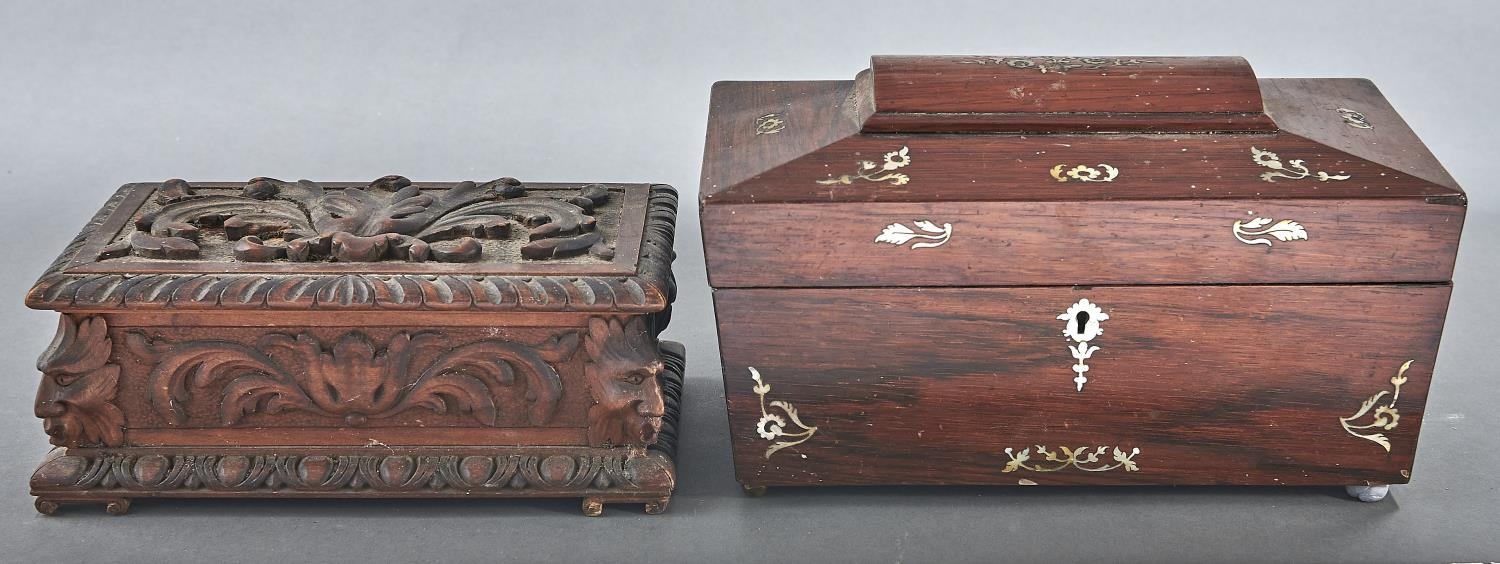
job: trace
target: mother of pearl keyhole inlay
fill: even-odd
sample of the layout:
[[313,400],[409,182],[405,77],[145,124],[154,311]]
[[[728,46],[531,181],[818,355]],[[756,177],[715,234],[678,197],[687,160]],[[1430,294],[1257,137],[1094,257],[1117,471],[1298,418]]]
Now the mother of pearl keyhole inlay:
[[1100,347],[1088,344],[1102,333],[1101,323],[1111,317],[1099,307],[1085,298],[1080,300],[1068,308],[1066,312],[1058,316],[1057,319],[1067,321],[1063,334],[1074,342],[1069,347],[1070,354],[1076,361],[1072,368],[1076,375],[1073,379],[1079,392],[1083,390],[1084,385],[1089,380],[1084,374],[1090,369],[1086,362]]

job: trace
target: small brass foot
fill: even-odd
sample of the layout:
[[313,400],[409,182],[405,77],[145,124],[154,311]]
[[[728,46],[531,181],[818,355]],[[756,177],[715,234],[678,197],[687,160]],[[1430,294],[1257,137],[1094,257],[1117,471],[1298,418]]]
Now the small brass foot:
[[596,517],[601,516],[604,508],[604,502],[597,498],[585,498],[582,503],[582,511],[585,516]]
[[105,511],[110,515],[118,516],[128,513],[131,503],[129,499],[125,498],[119,498],[106,501]]
[[662,498],[645,503],[645,513],[651,515],[656,515],[665,512],[668,506],[671,497],[662,497]]
[[761,497],[765,495],[767,491],[767,486],[761,485],[748,485],[742,484],[742,487],[746,495],[753,497]]
[[53,515],[59,510],[59,503],[45,498],[37,497],[34,502],[35,509],[42,515]]

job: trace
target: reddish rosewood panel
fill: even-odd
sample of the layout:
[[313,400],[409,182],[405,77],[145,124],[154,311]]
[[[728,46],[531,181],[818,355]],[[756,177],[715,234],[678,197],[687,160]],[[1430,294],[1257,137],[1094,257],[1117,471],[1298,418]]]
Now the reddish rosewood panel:
[[[924,484],[1306,484],[1405,483],[1410,472],[1450,287],[1435,284],[1336,286],[1192,286],[1061,288],[779,289],[717,290],[715,299],[738,478],[747,485]],[[1103,309],[1102,332],[1084,344],[1100,347],[1087,356],[1087,383],[1078,391],[1066,323],[1057,317],[1085,297]],[[1361,404],[1373,397],[1371,409],[1360,415]],[[1061,448],[1089,447],[1067,456]],[[1058,458],[1049,462],[1038,444]],[[1390,393],[1400,375],[1399,397]]]
[[1245,59],[1237,57],[1158,57],[1134,56],[1085,57],[874,56],[870,67],[876,111],[936,113],[998,113],[1151,112],[1258,113],[1263,110],[1260,91],[1253,70]]
[[[1431,204],[1419,199],[1372,199],[1368,200],[1294,200],[1112,201],[717,205],[703,208],[705,248],[711,283],[716,287],[798,287],[1163,284],[1207,283],[1441,282],[1450,279],[1465,211],[1464,206]],[[929,221],[932,227],[924,230],[917,221]],[[1259,218],[1264,225],[1250,227]]]

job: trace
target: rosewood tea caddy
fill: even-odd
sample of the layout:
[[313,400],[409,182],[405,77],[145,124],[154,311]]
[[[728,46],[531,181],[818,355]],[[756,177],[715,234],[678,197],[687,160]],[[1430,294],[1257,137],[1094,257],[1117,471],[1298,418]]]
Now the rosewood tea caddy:
[[1449,296],[1466,195],[1369,81],[1356,79],[1259,79],[1240,58],[1108,57],[878,57],[852,81],[720,82],[713,88],[700,197],[706,260],[714,297],[737,479],[753,494],[772,486],[899,484],[1092,485],[1336,485],[1369,502],[1410,478]]
[[637,184],[527,184],[508,178],[486,183],[414,183],[394,175],[364,184],[324,184],[257,178],[245,184],[168,182],[124,185],[44,274],[27,297],[27,306],[61,312],[57,337],[37,364],[42,374],[35,409],[55,447],[30,479],[38,511],[52,514],[61,503],[104,502],[110,513],[124,513],[133,497],[581,497],[586,514],[598,515],[606,502],[645,502],[648,514],[664,511],[675,484],[674,448],[685,354],[679,345],[656,340],[670,316],[676,193],[668,186]]

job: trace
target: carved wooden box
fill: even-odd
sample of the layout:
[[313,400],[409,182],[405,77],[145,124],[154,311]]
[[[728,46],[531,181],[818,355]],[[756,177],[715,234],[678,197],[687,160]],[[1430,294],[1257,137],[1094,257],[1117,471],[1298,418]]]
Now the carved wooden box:
[[1466,196],[1370,82],[1356,79],[1257,79],[1242,58],[878,57],[852,81],[720,82],[713,89],[701,194],[703,235],[716,312],[738,480],[755,492],[769,485],[902,484],[1104,485],[1109,484],[1343,485],[1371,500],[1409,479],[1445,314]]
[[113,514],[140,497],[583,497],[585,512],[597,516],[605,502],[644,502],[650,514],[664,510],[675,483],[674,446],[684,357],[681,346],[656,340],[670,316],[676,193],[668,186],[636,184],[526,184],[507,178],[487,183],[414,183],[394,175],[364,184],[323,184],[258,178],[244,184],[171,182],[123,186],[30,291],[27,306],[62,312],[57,338],[37,363],[42,376],[35,409],[56,447],[32,477],[31,487],[43,514],[66,502],[104,502]]

